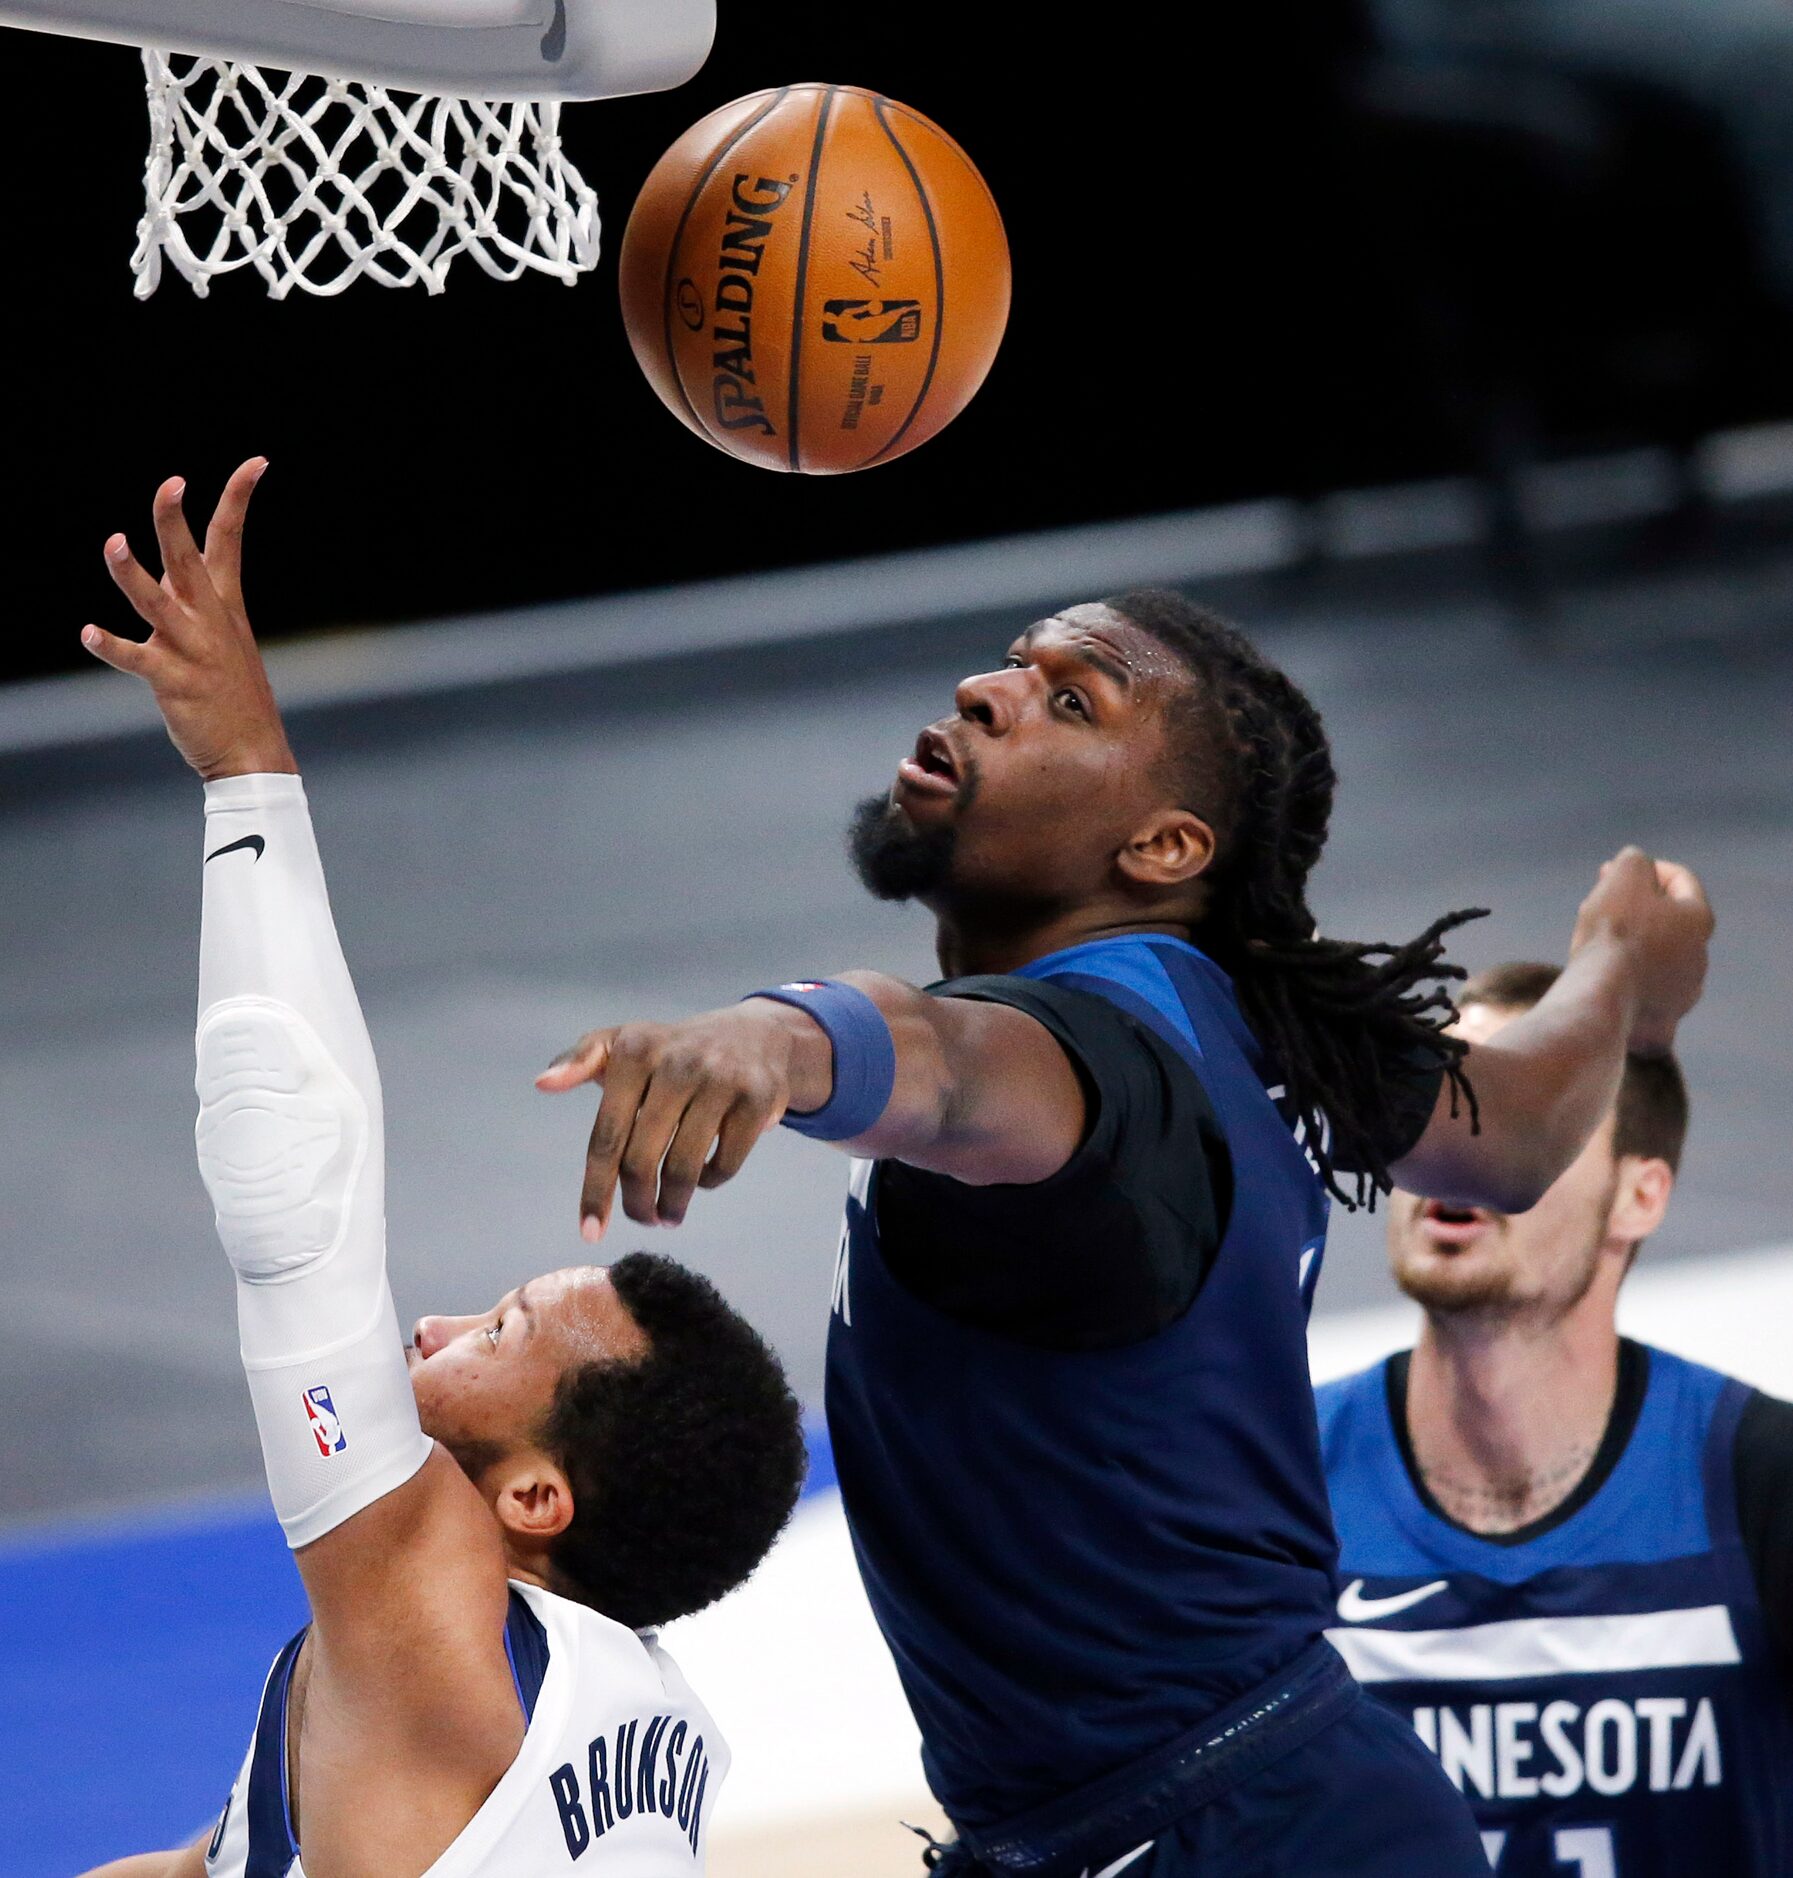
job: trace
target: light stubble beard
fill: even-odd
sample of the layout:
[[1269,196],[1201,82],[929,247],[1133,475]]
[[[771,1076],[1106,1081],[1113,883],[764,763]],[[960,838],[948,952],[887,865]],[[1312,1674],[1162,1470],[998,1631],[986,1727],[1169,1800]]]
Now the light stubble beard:
[[1617,1189],[1617,1173],[1588,1220],[1573,1283],[1567,1295],[1540,1297],[1521,1288],[1521,1274],[1514,1261],[1434,1258],[1410,1262],[1398,1251],[1390,1263],[1398,1288],[1429,1314],[1444,1319],[1480,1318],[1495,1324],[1542,1311],[1553,1321],[1575,1309],[1589,1293],[1599,1267],[1599,1250]]
[[1409,1263],[1398,1258],[1393,1269],[1398,1289],[1429,1313],[1444,1317],[1503,1317],[1521,1310],[1527,1301],[1516,1292],[1516,1275],[1511,1267],[1490,1262],[1472,1265],[1436,1260]]

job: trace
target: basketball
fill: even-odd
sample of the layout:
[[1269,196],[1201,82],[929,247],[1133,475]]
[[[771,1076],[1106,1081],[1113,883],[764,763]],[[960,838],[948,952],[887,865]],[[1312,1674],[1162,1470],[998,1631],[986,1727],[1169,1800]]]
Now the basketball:
[[990,369],[1006,324],[1010,293],[1009,253],[999,212],[978,170],[955,142],[925,116],[878,94],[851,86],[800,84],[750,95],[718,109],[690,129],[655,166],[635,203],[618,262],[624,320],[635,355],[659,398],[696,434],[742,460],[772,469],[817,474],[842,473],[890,461],[930,438],[966,406]]

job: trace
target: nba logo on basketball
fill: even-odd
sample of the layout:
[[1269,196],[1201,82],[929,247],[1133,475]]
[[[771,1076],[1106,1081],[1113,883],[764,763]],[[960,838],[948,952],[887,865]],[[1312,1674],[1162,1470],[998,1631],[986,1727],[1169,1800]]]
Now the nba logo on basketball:
[[321,1455],[326,1457],[346,1449],[346,1436],[341,1432],[340,1422],[327,1386],[318,1384],[307,1389],[304,1395],[306,1414]]
[[854,344],[904,344],[916,342],[921,333],[921,309],[919,301],[899,299],[831,299],[825,302],[822,335],[825,341]]

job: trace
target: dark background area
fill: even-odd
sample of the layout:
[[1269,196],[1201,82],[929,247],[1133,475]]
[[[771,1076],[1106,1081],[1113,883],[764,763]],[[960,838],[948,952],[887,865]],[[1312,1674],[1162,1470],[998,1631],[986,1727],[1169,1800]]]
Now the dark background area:
[[[1179,16],[1145,5],[1103,7],[1104,31],[1060,32],[1005,12],[917,0],[897,11],[723,3],[716,49],[695,81],[672,93],[566,108],[562,130],[604,207],[607,256],[580,284],[490,282],[463,258],[442,297],[357,285],[340,299],[270,302],[252,273],[222,279],[203,302],[171,271],[150,303],[134,302],[128,268],[146,139],[140,63],[129,49],[0,31],[9,95],[8,293],[15,333],[6,408],[10,598],[0,677],[77,664],[80,623],[120,617],[97,551],[110,529],[142,530],[149,490],[166,473],[187,475],[199,515],[234,462],[260,451],[273,463],[256,521],[254,612],[262,633],[437,616],[1241,498],[1386,481],[1619,442],[1688,440],[1716,426],[1793,409],[1788,323],[1758,296],[1708,130],[1666,102],[1418,70],[1386,58],[1350,0]],[[879,87],[941,121],[981,165],[1006,216],[1016,270],[1012,326],[985,390],[942,438],[870,475],[782,480],[709,450],[662,410],[633,363],[614,301],[614,253],[636,187],[675,135],[722,101],[763,86],[812,77]]]

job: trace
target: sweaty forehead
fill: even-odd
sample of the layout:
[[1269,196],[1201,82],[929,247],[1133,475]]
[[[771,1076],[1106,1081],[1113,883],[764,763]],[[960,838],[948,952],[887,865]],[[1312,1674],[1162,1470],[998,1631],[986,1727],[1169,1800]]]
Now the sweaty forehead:
[[531,1281],[528,1289],[531,1300],[553,1326],[558,1339],[583,1360],[629,1359],[645,1354],[649,1343],[610,1281],[605,1267],[591,1265],[566,1268]]
[[1189,675],[1178,658],[1155,637],[1122,615],[1097,601],[1069,607],[1028,627],[1021,637],[1030,645],[1063,644],[1068,650],[1086,646],[1122,666],[1134,682],[1145,685],[1164,680],[1181,681]]

